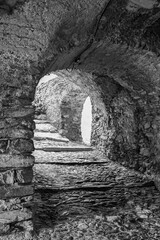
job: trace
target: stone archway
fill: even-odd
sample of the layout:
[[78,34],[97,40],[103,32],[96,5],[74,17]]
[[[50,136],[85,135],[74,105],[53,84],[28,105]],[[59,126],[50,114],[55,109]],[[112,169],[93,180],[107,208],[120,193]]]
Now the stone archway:
[[[95,144],[104,149],[110,158],[151,176],[159,188],[159,161],[160,151],[159,144],[160,140],[159,131],[160,126],[159,95],[160,76],[159,63],[159,31],[157,27],[159,5],[157,1],[139,5],[137,1],[132,5],[130,0],[126,1],[93,1],[58,1],[17,1],[15,8],[9,16],[5,8],[1,10],[0,27],[1,31],[0,58],[1,65],[0,70],[1,74],[0,89],[1,94],[0,101],[0,153],[0,188],[1,234],[8,234],[17,239],[30,238],[29,233],[33,229],[32,218],[32,203],[34,190],[32,180],[34,159],[31,155],[34,149],[32,138],[34,127],[34,107],[31,105],[34,97],[35,89],[38,80],[46,73],[66,68],[75,77],[77,68],[80,77],[82,72],[93,74],[93,81],[89,81],[89,85],[97,84],[101,92],[108,113],[103,120],[95,115],[95,121],[102,130],[105,121],[106,135],[101,138],[101,144],[95,140]],[[24,229],[20,232],[11,234],[13,229]],[[97,136],[101,135],[101,131],[96,131]],[[76,81],[80,81],[78,75]],[[101,115],[102,107],[98,115]]]

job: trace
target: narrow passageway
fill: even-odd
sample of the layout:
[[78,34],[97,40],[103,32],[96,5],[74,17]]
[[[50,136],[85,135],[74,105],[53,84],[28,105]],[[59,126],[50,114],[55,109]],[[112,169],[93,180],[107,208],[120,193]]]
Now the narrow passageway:
[[[155,239],[154,236],[160,237],[160,217],[159,212],[160,200],[160,196],[154,185],[154,183],[135,171],[129,170],[111,161],[102,155],[98,150],[89,148],[84,145],[71,142],[54,132],[51,136],[55,138],[41,136],[41,124],[47,124],[43,129],[43,133],[51,135],[52,127],[48,122],[42,121],[37,121],[36,125],[38,129],[36,131],[34,143],[36,149],[34,152],[36,163],[34,167],[34,179],[36,191],[35,196],[35,228],[38,239],[48,240],[51,239],[58,240],[62,239],[69,240],[84,239],[97,240],[101,239],[108,240],[122,240]],[[66,148],[75,148],[75,151],[63,151],[64,146]],[[55,153],[54,149],[48,150],[52,146],[60,149]],[[77,147],[84,147],[85,151],[77,151]],[[39,133],[39,138],[36,137]]]
[[[0,240],[133,240],[160,240],[160,29],[160,0],[50,0],[0,0],[0,77],[0,228]],[[85,102],[89,95],[91,104],[87,114],[82,111],[86,109]]]

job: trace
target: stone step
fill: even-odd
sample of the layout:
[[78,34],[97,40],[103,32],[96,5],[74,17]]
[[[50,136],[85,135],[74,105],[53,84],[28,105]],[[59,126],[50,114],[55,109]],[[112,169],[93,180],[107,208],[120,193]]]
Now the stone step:
[[35,131],[38,132],[45,132],[56,133],[57,131],[58,130],[49,123],[36,123],[36,127]]
[[69,152],[73,152],[86,151],[93,151],[93,148],[91,147],[87,147],[83,146],[85,147],[81,146],[79,147],[65,146],[61,146],[57,147],[48,147],[36,148],[36,150],[40,150],[48,152],[67,152],[65,151]]
[[103,161],[105,162],[107,158],[102,155],[103,154],[99,152],[96,150],[91,151],[75,152],[56,152],[56,155],[55,152],[47,152],[40,150],[36,150],[33,153],[34,158],[35,156],[35,162],[46,163],[54,163],[58,162],[63,163],[68,163],[72,162],[73,163],[77,163],[96,162]]
[[154,187],[153,181],[148,179],[142,175],[134,171],[125,168],[113,163],[108,159],[108,162],[98,164],[68,165],[62,165],[56,164],[52,165],[44,164],[36,164],[34,167],[34,177],[36,184],[36,188],[42,188],[59,190],[62,189],[69,190],[73,190],[83,188],[93,188],[97,189],[99,188],[113,189],[117,188],[123,192],[125,188],[135,188]]
[[45,139],[62,142],[69,142],[69,141],[68,139],[61,136],[60,134],[56,133],[42,132],[37,132],[35,131],[34,135],[34,139],[37,140],[45,140]]
[[47,120],[34,119],[35,124],[49,124],[51,123]]

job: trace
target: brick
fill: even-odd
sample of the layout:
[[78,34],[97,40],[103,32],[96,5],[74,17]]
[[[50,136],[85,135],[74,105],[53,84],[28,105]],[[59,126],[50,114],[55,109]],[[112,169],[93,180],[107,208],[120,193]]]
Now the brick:
[[32,195],[34,193],[34,189],[32,185],[24,186],[19,186],[15,185],[11,187],[6,187],[4,186],[0,187],[0,199],[4,199],[18,197],[24,197],[22,196]]
[[0,154],[0,169],[3,168],[13,168],[28,167],[33,166],[33,165],[35,161],[34,157],[32,156],[26,156],[26,157],[22,155],[14,155],[4,154]]

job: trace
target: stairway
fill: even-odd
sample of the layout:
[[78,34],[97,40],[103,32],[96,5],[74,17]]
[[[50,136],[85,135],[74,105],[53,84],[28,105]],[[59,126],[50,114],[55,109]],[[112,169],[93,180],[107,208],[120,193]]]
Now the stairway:
[[[36,129],[34,142],[35,146],[34,157],[35,155],[34,177],[36,194],[35,195],[36,217],[35,225],[38,238],[42,240],[44,235],[46,240],[53,239],[58,239],[79,240],[86,239],[95,240],[138,239],[160,239],[160,195],[154,185],[153,181],[134,171],[125,168],[109,160],[98,151],[92,147],[88,147],[83,144],[74,143],[54,132],[43,131],[50,128],[49,123],[41,132],[41,128]],[[46,124],[41,122],[35,125],[42,124]],[[39,137],[37,138],[37,132]]]

